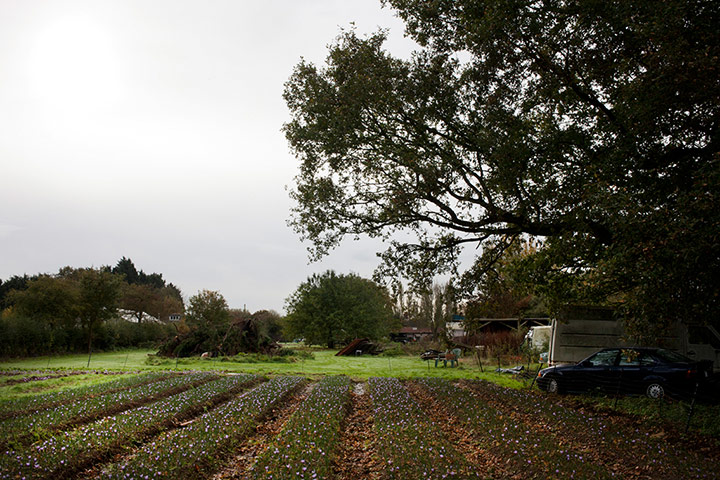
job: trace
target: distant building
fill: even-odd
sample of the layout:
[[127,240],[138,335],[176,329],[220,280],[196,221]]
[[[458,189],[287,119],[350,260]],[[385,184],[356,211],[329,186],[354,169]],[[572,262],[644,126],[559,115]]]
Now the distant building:
[[432,337],[432,332],[431,328],[423,327],[405,326],[400,329],[400,331],[391,334],[390,336],[393,341],[404,343],[415,342],[424,338],[428,338]]
[[459,315],[453,315],[452,321],[446,322],[445,326],[447,335],[450,340],[457,340],[463,338],[465,335],[465,327],[464,322],[465,318]]
[[[128,310],[122,309],[118,309],[118,318],[130,322],[135,323],[139,323],[138,317],[135,311]],[[156,323],[160,322],[158,318],[153,316],[146,313],[142,313],[140,319],[141,322],[146,323],[154,322]]]

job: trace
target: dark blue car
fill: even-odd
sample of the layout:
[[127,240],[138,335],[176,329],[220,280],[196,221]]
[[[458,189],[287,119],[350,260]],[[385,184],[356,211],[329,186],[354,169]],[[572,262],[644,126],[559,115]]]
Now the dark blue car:
[[675,396],[691,396],[702,387],[712,373],[712,366],[701,362],[697,362],[673,351],[658,348],[627,347],[604,349],[576,364],[552,366],[538,372],[537,383],[540,388],[551,393],[601,391],[610,394],[644,394],[651,398],[661,398],[666,395]]

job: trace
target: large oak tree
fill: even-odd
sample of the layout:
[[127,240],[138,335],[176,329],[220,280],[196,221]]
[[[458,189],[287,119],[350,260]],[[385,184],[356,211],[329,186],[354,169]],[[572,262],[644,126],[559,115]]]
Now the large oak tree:
[[367,235],[387,239],[390,248],[382,254],[387,273],[396,271],[426,282],[429,275],[455,269],[461,248],[486,246],[467,274],[476,276],[519,236],[532,236],[542,245],[526,262],[526,276],[557,305],[569,301],[615,301],[630,318],[660,326],[672,320],[709,320],[720,308],[720,216],[717,199],[720,175],[719,133],[720,83],[719,2],[680,0],[657,1],[389,0],[384,3],[396,9],[419,48],[410,59],[395,58],[383,48],[385,32],[361,38],[352,31],[343,32],[330,48],[326,64],[319,67],[302,60],[287,83],[284,96],[292,116],[284,132],[301,164],[291,196],[297,201],[290,224],[311,244],[311,256],[320,258],[347,236]]

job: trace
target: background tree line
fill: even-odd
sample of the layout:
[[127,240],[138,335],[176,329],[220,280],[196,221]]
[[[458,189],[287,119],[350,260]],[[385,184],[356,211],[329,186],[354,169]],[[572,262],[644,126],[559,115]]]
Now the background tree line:
[[[149,321],[151,316],[161,320],[173,313],[182,313],[184,309],[182,294],[177,287],[164,281],[160,273],[147,274],[137,270],[131,260],[123,257],[115,267],[87,268],[64,267],[55,274],[45,274],[14,276],[5,281],[0,281],[0,354],[7,356],[36,355],[53,353],[84,352],[94,349],[111,349],[156,344],[171,335],[176,329],[164,322]],[[121,313],[132,317],[137,321],[131,322],[122,318]]]

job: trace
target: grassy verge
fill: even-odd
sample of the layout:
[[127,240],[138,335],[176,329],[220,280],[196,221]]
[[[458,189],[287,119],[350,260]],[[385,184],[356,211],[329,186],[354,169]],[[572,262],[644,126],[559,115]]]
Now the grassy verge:
[[[423,361],[417,356],[395,356],[391,357],[377,356],[336,357],[337,350],[312,349],[313,358],[284,363],[268,362],[249,363],[241,358],[218,359],[182,358],[178,359],[155,357],[153,351],[137,350],[93,354],[89,368],[126,371],[133,370],[200,370],[251,373],[266,375],[301,375],[311,377],[330,375],[346,375],[356,380],[365,380],[371,377],[387,377],[408,378],[425,377],[484,379],[512,387],[521,387],[525,384],[509,375],[493,373],[494,368],[485,367],[483,373],[474,358],[462,358],[459,367],[453,368],[440,366],[436,368],[433,361],[427,362]],[[3,361],[0,365],[1,369],[26,369],[51,368],[76,369],[87,368],[88,355],[67,355],[49,358],[43,357]]]
[[93,353],[89,358],[88,354],[75,354],[44,356],[16,359],[5,359],[0,362],[0,369],[40,369],[47,370],[60,369],[83,370],[87,369],[100,370],[135,370],[142,368],[148,353],[153,353],[147,350],[124,350],[115,352],[99,353]]
[[10,385],[0,385],[0,404],[6,401],[28,396],[57,392],[71,387],[93,385],[91,384],[103,383],[116,378],[122,378],[129,375],[122,375],[109,377],[99,372],[91,372],[81,374],[35,381]]

